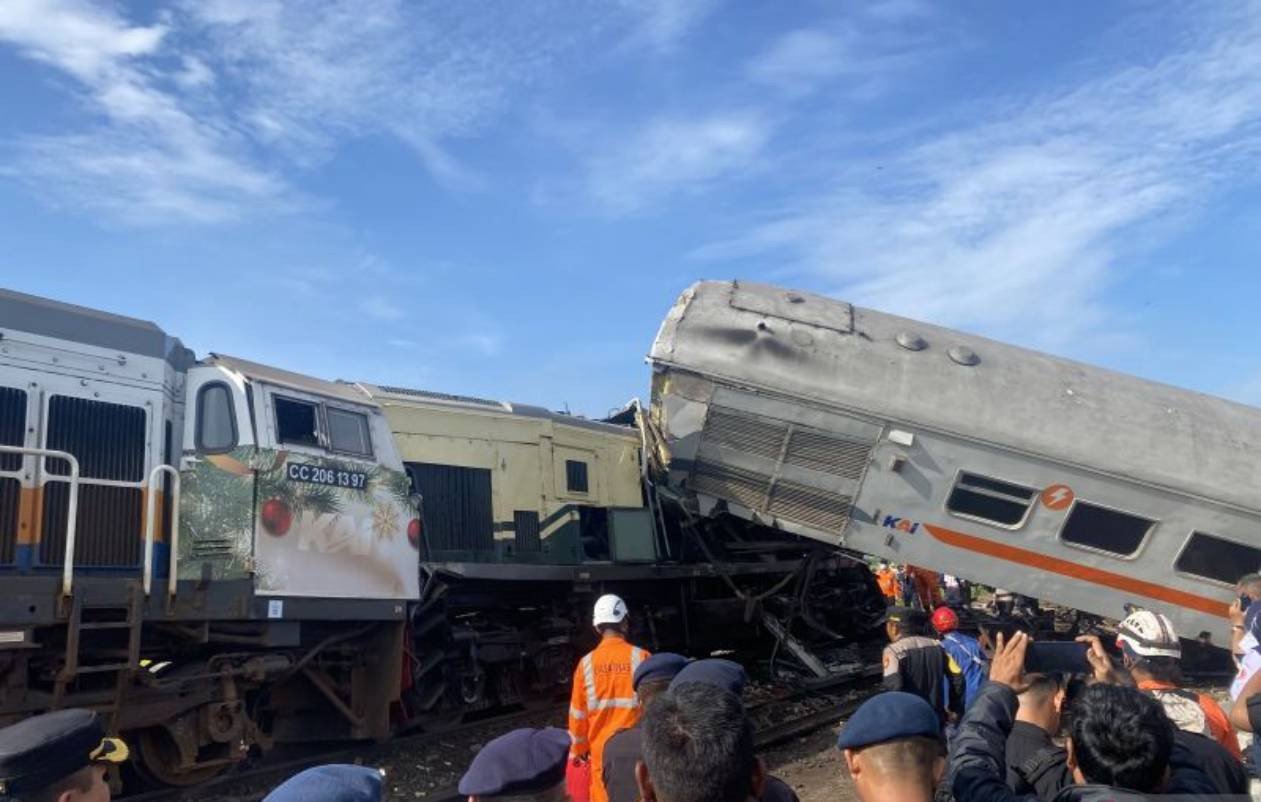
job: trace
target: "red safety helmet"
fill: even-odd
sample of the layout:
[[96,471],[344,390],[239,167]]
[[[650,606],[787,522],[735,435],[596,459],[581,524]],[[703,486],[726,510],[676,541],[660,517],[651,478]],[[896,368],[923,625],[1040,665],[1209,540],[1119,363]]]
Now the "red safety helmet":
[[945,634],[958,628],[959,622],[956,613],[949,607],[943,606],[936,609],[931,616],[931,621],[934,628],[939,634]]

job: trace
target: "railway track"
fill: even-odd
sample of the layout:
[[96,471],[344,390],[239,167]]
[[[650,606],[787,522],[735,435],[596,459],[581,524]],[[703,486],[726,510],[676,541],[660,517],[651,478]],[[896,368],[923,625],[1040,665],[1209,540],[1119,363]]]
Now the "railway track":
[[[406,763],[439,752],[447,757],[440,773],[442,783],[459,774],[481,744],[517,726],[564,725],[566,707],[562,704],[550,704],[468,722],[436,731],[400,736],[383,745],[345,744],[235,771],[193,787],[163,789],[119,796],[121,802],[211,802],[255,802],[288,777],[308,767],[328,763],[354,763],[387,766],[386,789],[397,788],[399,792],[387,798],[429,802],[456,802],[463,799],[454,786],[442,784],[427,791],[415,788]],[[872,690],[870,679],[880,673],[879,665],[864,665],[821,686],[788,685],[776,682],[764,684],[748,705],[758,749],[768,748],[845,719]],[[397,765],[398,772],[388,770]]]

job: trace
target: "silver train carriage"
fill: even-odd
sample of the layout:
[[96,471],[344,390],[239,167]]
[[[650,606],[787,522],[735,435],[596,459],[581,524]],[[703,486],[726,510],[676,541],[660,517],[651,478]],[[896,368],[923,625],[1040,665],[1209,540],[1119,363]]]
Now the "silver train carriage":
[[705,515],[732,515],[892,560],[926,566],[1109,618],[1121,618],[1128,603],[1169,614],[1185,638],[1207,635],[1219,646],[1228,643],[1227,612],[1236,579],[1261,567],[1261,410],[802,292],[743,282],[701,282],[684,292],[666,317],[650,352],[653,375],[650,429],[658,441],[652,452],[676,487]]

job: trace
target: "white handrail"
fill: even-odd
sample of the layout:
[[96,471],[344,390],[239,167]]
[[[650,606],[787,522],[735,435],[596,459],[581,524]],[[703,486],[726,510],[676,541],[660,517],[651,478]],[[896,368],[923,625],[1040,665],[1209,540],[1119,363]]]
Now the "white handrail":
[[160,473],[168,473],[172,478],[171,538],[168,546],[170,551],[169,564],[168,592],[173,597],[176,592],[176,566],[178,542],[180,497],[180,475],[172,465],[158,464],[153,467],[146,483],[146,516],[143,585],[144,594],[146,598],[150,595],[151,589],[154,535],[156,519],[156,479]]
[[[70,465],[70,472],[68,482],[70,486],[70,494],[68,503],[65,545],[65,557],[63,565],[62,586],[62,597],[71,597],[73,588],[73,558],[75,546],[80,469],[78,459],[72,454],[65,451],[4,445],[0,445],[0,453],[11,453],[64,459]],[[62,481],[58,478],[53,481]]]

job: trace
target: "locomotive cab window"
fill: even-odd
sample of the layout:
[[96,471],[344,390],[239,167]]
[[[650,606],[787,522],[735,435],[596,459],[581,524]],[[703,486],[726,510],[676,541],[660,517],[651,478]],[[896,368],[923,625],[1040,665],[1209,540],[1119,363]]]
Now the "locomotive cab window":
[[567,487],[568,491],[575,493],[589,493],[588,474],[588,467],[586,462],[575,460],[566,460],[566,471]]
[[201,387],[198,392],[196,407],[197,421],[195,446],[198,451],[204,453],[224,453],[232,450],[237,444],[238,436],[231,395],[227,385],[222,382],[212,382]]
[[962,471],[946,501],[946,509],[953,514],[1006,528],[1018,528],[1024,521],[1029,511],[1036,491],[1031,488]]
[[1136,553],[1155,522],[1143,517],[1079,501],[1075,502],[1060,532],[1062,542],[1098,550],[1118,556],[1127,557]]
[[325,407],[326,419],[331,450],[366,457],[372,457],[368,418],[365,414],[332,407]]
[[1176,571],[1231,585],[1235,583],[1245,574],[1261,570],[1261,549],[1232,541],[1202,532],[1194,532],[1179,555],[1174,566]]
[[277,429],[276,438],[279,443],[300,445],[318,448],[322,445],[319,438],[318,413],[318,406],[313,403],[282,397],[274,397]]

